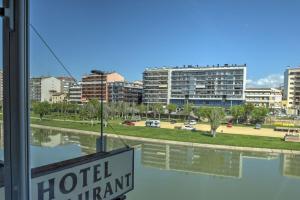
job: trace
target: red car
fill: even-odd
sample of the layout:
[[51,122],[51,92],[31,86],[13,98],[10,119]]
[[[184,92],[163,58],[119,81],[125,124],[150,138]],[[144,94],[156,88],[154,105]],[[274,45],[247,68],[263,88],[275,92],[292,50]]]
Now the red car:
[[232,128],[232,123],[230,122],[228,122],[227,125],[228,128]]
[[126,120],[126,122],[125,120],[122,124],[129,126],[135,126],[135,123],[131,121]]

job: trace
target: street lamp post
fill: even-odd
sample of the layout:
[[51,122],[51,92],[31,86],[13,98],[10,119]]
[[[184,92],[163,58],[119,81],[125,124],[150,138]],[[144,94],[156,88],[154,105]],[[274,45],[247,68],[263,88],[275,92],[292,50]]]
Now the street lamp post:
[[103,81],[105,72],[98,70],[92,70],[91,73],[94,74],[100,75],[100,119],[100,138],[97,138],[96,145],[97,152],[106,152],[106,138],[103,133],[103,86],[104,82]]

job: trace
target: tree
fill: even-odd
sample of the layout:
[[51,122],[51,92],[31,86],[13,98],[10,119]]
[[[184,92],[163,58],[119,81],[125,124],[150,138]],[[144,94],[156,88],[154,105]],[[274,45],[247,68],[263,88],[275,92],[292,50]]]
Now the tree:
[[249,120],[251,116],[251,114],[254,109],[255,108],[253,104],[247,103],[243,105],[244,109],[244,120],[247,122],[249,122]]
[[147,109],[145,105],[144,104],[140,104],[137,108],[139,112],[140,117],[142,117],[142,116],[146,111],[147,113]]
[[235,106],[233,106],[230,108],[230,112],[237,124],[238,124],[240,119],[245,115],[245,110],[243,106],[239,105]]
[[157,114],[159,115],[159,121],[161,117],[161,115],[164,111],[163,105],[159,103],[157,103],[153,105],[153,110],[155,115],[155,119]]
[[34,113],[39,115],[41,121],[43,117],[50,112],[50,109],[51,107],[49,103],[45,101],[46,102],[37,102],[32,105],[32,108]]
[[94,121],[93,121],[95,118],[98,119],[100,118],[100,114],[101,112],[100,108],[100,104],[98,100],[97,99],[93,99],[88,102],[89,103],[84,104],[81,110],[80,114],[82,118],[86,119],[91,120],[91,124],[94,125]]
[[225,117],[225,113],[224,108],[218,107],[200,107],[197,114],[198,114],[198,117],[204,117],[208,119],[211,127],[211,134],[214,138],[216,135],[216,131]]
[[251,122],[254,123],[263,123],[268,113],[268,109],[264,107],[257,107],[255,108],[254,108],[251,114]]
[[193,109],[193,106],[195,106],[191,103],[187,104],[185,104],[183,109],[183,113],[186,117],[187,119],[189,117]]
[[171,113],[176,111],[177,107],[177,105],[175,104],[171,104],[171,103],[167,105],[167,108],[169,116],[169,120],[170,122],[171,114]]

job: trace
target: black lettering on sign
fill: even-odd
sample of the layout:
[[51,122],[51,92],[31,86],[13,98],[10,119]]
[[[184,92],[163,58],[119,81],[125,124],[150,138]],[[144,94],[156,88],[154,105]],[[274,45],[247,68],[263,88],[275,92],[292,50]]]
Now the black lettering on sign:
[[130,179],[129,179],[131,175],[131,173],[129,173],[125,175],[127,182],[126,180],[127,184],[127,187],[129,187],[130,183]]
[[108,163],[108,161],[107,161],[103,164],[105,164],[105,178],[107,178],[111,176],[113,174],[109,173],[109,171],[108,166],[109,168]]
[[102,200],[101,195],[100,197],[101,188],[99,187],[97,187],[93,189],[93,200]]
[[54,190],[55,179],[54,178],[49,180],[48,179],[49,188],[44,189],[44,182],[42,182],[38,183],[38,200],[44,200],[44,193],[49,193],[49,198],[45,198],[50,200],[55,199]]
[[[67,173],[69,174],[64,175],[60,181],[59,186],[59,190],[60,188],[61,193],[66,194],[67,194],[73,191],[77,185],[77,178],[76,174],[72,173]],[[71,186],[68,190],[66,187],[66,180],[69,176],[70,177],[72,181],[71,182]]]
[[118,187],[121,191],[123,188],[123,181],[124,183],[123,179],[123,175],[119,181],[118,177],[116,180],[115,178],[115,184],[116,188],[115,186],[115,192],[118,192]]
[[90,169],[90,167],[86,168],[80,170],[80,174],[82,174],[83,180],[83,182],[82,187],[88,186],[87,185],[87,176],[88,172]]
[[112,188],[110,182],[107,182],[106,184],[105,195],[104,193],[104,198],[106,198],[108,193],[109,193],[110,197],[113,193]]
[[94,174],[93,172],[94,176],[94,183],[100,181],[102,179],[100,175],[99,177],[100,171],[100,169],[99,169],[101,166],[101,164],[96,164],[98,165],[95,165],[93,169],[94,169]]
[[83,199],[83,194],[80,194],[78,196],[78,200],[85,200],[89,200],[89,191],[86,191],[84,194],[85,194],[85,198]]

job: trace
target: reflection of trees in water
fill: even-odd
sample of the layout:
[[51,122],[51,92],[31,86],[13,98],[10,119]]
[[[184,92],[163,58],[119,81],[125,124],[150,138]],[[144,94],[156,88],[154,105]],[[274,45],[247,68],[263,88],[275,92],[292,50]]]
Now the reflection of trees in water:
[[35,145],[40,145],[41,147],[42,143],[44,143],[51,142],[51,138],[48,136],[53,135],[55,135],[50,131],[52,130],[42,129],[32,129],[31,132],[32,133],[31,136],[31,143]]
[[[207,174],[225,177],[241,178],[242,174],[242,157],[249,157],[257,159],[265,159],[269,160],[278,158],[278,154],[262,152],[245,152],[213,149],[169,144],[144,142],[126,139],[108,137],[107,144],[107,150],[109,151],[124,147],[124,143],[132,146],[141,145],[141,161],[144,166],[162,169]],[[64,144],[71,143],[80,144],[82,151],[86,154],[91,154],[96,152],[96,140],[99,136],[95,135],[91,135],[69,132],[64,132],[56,130],[42,129],[33,128],[32,133],[31,144],[40,145],[51,142],[51,136],[60,135],[60,144]],[[284,176],[300,177],[300,155],[285,154],[287,155],[282,155],[282,172]]]

